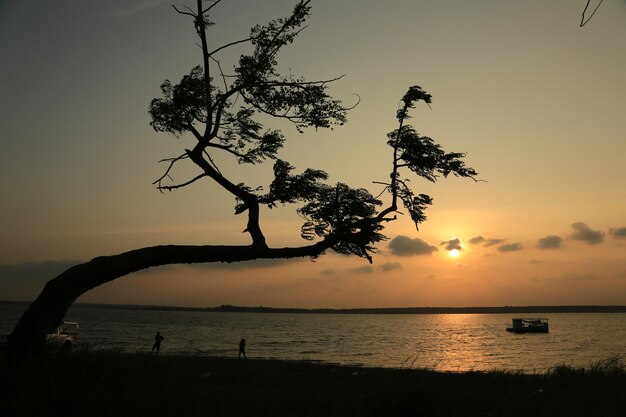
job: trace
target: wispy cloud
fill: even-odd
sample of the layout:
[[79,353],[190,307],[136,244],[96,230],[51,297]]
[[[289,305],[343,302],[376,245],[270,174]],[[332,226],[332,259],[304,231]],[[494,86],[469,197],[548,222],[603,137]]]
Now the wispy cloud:
[[510,252],[518,251],[522,249],[523,249],[523,247],[521,243],[516,242],[516,243],[505,244],[498,247],[497,250],[503,253]]
[[484,242],[486,239],[481,235],[477,235],[479,236],[474,237],[470,239],[469,238],[469,243],[472,244],[478,244]]
[[408,256],[429,255],[438,250],[436,247],[429,244],[423,240],[418,238],[412,239],[406,236],[400,235],[390,241],[388,246],[392,254],[399,256]]
[[559,249],[561,246],[562,238],[556,235],[549,235],[545,237],[540,239],[539,239],[536,246],[540,249],[544,250]]
[[505,241],[507,239],[497,238],[486,238],[481,235],[479,235],[469,239],[469,243],[473,245],[482,244],[483,247],[489,247],[497,245]]
[[621,227],[617,228],[613,228],[609,229],[609,232],[612,237],[620,239],[626,239],[626,227]]
[[505,241],[505,239],[497,238],[490,238],[486,240],[483,246],[486,247],[494,246],[499,244]]
[[374,271],[373,267],[369,266],[370,265],[367,265],[359,267],[349,269],[348,271],[353,273],[360,274],[369,274],[373,272]]
[[379,269],[383,271],[384,272],[388,272],[390,271],[402,269],[402,265],[400,263],[396,262],[392,262],[388,263],[385,263],[379,266]]
[[575,230],[570,236],[573,240],[582,241],[588,244],[598,244],[604,242],[604,232],[593,230],[586,224],[582,222],[577,222],[572,224],[572,228]]

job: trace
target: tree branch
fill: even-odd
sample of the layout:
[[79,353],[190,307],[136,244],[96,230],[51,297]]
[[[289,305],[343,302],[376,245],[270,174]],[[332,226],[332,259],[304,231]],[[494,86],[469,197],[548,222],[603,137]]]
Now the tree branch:
[[[388,214],[392,212],[397,211],[397,201],[398,191],[397,187],[398,173],[398,160],[399,162],[398,149],[399,141],[405,118],[403,116],[399,122],[399,126],[395,140],[393,150],[394,148],[393,157],[393,165],[392,172],[390,175],[391,182],[390,184],[390,188],[392,196],[392,201],[391,205],[378,214],[376,218],[381,219]],[[406,102],[403,107],[402,113],[406,114],[409,106]]]
[[189,157],[186,153],[174,158],[168,158],[160,160],[159,162],[170,162],[170,163],[164,174],[158,179],[152,183],[153,185],[158,184],[157,188],[161,190],[161,183],[163,179],[167,177],[171,178],[169,175],[169,173],[173,167],[175,163],[183,159],[185,159]]
[[208,53],[208,56],[211,57],[216,53],[222,50],[232,46],[250,41],[254,39],[253,37],[249,37],[249,38],[231,42],[227,44],[223,45]]
[[260,86],[273,87],[288,86],[286,87],[304,88],[313,85],[323,85],[340,80],[346,76],[344,73],[343,75],[330,79],[326,80],[308,81],[262,81],[257,84]]
[[198,141],[204,141],[204,139],[203,137],[197,129],[191,124],[189,124],[188,127],[189,131],[195,136]]
[[255,101],[252,97],[248,97],[242,90],[240,93],[251,105],[251,107],[261,112],[274,118],[283,119],[287,120],[297,126],[297,125],[306,121],[306,117],[302,116],[288,115],[289,111],[294,107],[290,106],[285,112],[281,114],[267,110],[256,100]]
[[259,216],[260,210],[257,196],[236,185],[223,176],[210,165],[203,157],[204,146],[198,145],[192,150],[186,150],[191,160],[202,169],[205,173],[226,190],[242,201],[248,211],[248,221],[245,231],[249,233],[252,239],[254,246],[258,246],[263,248],[267,248],[266,240],[260,228],[259,221]]
[[87,262],[70,268],[47,283],[41,293],[22,316],[12,332],[7,350],[9,359],[15,361],[27,358],[38,351],[43,346],[46,337],[62,320],[71,304],[82,294],[96,287],[114,280],[122,276],[148,268],[172,264],[187,264],[217,262],[235,262],[258,259],[283,259],[301,257],[317,257],[333,246],[337,241],[335,237],[330,237],[314,244],[298,247],[271,248],[255,246],[177,246],[173,245],[148,247],[110,256],[97,257]]
[[206,8],[207,9],[202,10],[202,14],[204,15],[205,14],[222,1],[223,0],[214,0],[213,4]]
[[210,147],[220,149],[225,151],[239,158],[240,158],[247,160],[251,160],[245,155],[240,153],[233,150],[231,146],[227,146],[214,143],[208,143],[206,147]]
[[[276,41],[281,34],[285,32],[286,28],[291,25],[294,19],[294,13],[287,19],[286,19],[281,27],[276,33],[268,44],[269,46],[275,45]],[[273,50],[269,47],[260,55],[259,60],[259,64],[266,60],[271,59],[272,56],[276,54],[279,49],[284,45],[279,43]],[[311,2],[308,0],[298,5],[301,7],[305,7]],[[305,28],[302,28],[295,33],[297,34]]]
[[[229,98],[236,93],[240,92],[249,86],[245,84],[240,84],[230,90],[224,92],[215,103],[216,108],[215,113],[215,119],[212,126],[208,125],[204,137],[208,139],[215,137],[219,131],[221,122],[221,118],[228,99]],[[274,36],[269,44],[270,45],[260,56],[256,68],[257,68],[265,61],[271,58],[271,45],[273,45],[279,37],[293,21],[294,17],[292,14],[288,19],[286,19],[281,27]],[[208,61],[210,54],[205,50],[206,36],[203,35],[204,42],[203,45],[203,56],[206,62],[206,65],[208,69]],[[229,46],[248,41],[254,38],[248,38],[238,41],[233,42],[224,46]],[[306,7],[311,0],[307,0],[301,4],[301,7]],[[221,47],[210,53],[212,54],[223,48]],[[211,108],[209,115],[213,115],[213,108]],[[197,0],[199,5],[202,0]],[[273,53],[276,53],[277,48]],[[209,9],[214,6],[212,5]]]
[[587,0],[587,2],[584,9],[582,13],[580,25],[579,27],[582,27],[586,25],[591,19],[599,8],[603,2],[605,0],[600,0],[599,2],[589,17],[585,20],[585,16],[588,8],[590,5],[591,0]]
[[221,124],[221,120],[223,113],[225,107],[229,98],[233,95],[240,92],[244,88],[243,84],[235,87],[229,90],[222,95],[216,100],[215,121],[213,125],[212,130],[207,138],[212,138],[216,137],[219,131]]
[[212,57],[210,57],[217,65],[219,71],[224,83],[224,91],[227,91],[228,89],[228,85],[226,79],[226,77],[221,67],[220,61]]
[[163,186],[159,185],[157,188],[160,190],[165,190],[169,191],[180,188],[184,187],[202,178],[207,176],[207,174],[203,173],[188,181],[184,183],[176,185],[170,186]]
[[[279,43],[275,47],[272,51],[269,47],[263,54],[262,57],[259,61],[268,60],[272,58],[284,45]],[[281,28],[280,32],[277,32],[270,43],[270,45],[274,45],[275,42],[278,37],[285,29],[291,21],[293,17],[292,15],[285,23]],[[309,26],[303,26],[303,27],[294,32],[295,37]],[[303,7],[310,2],[310,0],[303,4]]]
[[187,12],[179,10],[175,5],[171,5],[172,8],[178,13],[182,15],[185,15],[193,17],[194,19],[196,18],[196,14],[192,12],[187,6],[184,7],[191,11],[190,12]]
[[[202,0],[197,0],[197,7],[198,13],[196,17],[196,31],[201,40],[203,60],[204,76],[205,94],[207,102],[206,122],[204,135],[203,136],[206,140],[208,134],[211,130],[213,109],[211,90],[210,71],[209,62],[208,47],[206,35],[206,24],[204,16],[205,11],[202,6]],[[221,0],[217,0],[205,10],[207,12],[213,7],[218,4]]]
[[212,158],[209,153],[205,150],[203,150],[203,153],[207,158],[209,162],[217,172],[221,175],[223,175],[222,174],[217,165]]

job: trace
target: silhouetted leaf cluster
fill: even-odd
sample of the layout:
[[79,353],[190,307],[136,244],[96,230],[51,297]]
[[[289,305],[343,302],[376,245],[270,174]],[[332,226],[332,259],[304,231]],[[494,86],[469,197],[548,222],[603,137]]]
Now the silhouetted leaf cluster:
[[255,48],[251,55],[241,55],[238,66],[235,70],[239,78],[234,84],[240,91],[246,103],[261,112],[293,122],[299,131],[306,127],[326,128],[332,125],[345,123],[346,110],[338,100],[334,100],[328,95],[325,81],[314,82],[308,81],[301,77],[287,76],[280,76],[276,70],[277,61],[276,55],[283,46],[292,43],[294,39],[303,29],[302,25],[308,16],[310,8],[308,1],[297,3],[290,18],[273,20],[267,25],[257,25],[251,29],[250,37]]
[[255,113],[253,109],[247,108],[243,108],[233,115],[229,113],[225,113],[223,124],[224,129],[222,135],[218,137],[219,143],[229,149],[236,154],[239,163],[248,163],[255,164],[260,162],[265,159],[275,159],[277,151],[283,146],[284,140],[283,134],[278,130],[268,130],[263,133],[260,132],[264,126],[252,119]]
[[471,168],[466,167],[462,159],[466,155],[463,153],[447,153],[441,149],[441,146],[433,141],[430,137],[421,136],[414,130],[412,126],[408,125],[402,127],[401,132],[395,130],[387,135],[389,139],[387,143],[392,147],[396,147],[399,151],[398,158],[398,167],[406,167],[417,175],[434,183],[440,175],[446,177],[451,173],[456,176],[465,177],[472,177],[478,174]]
[[173,85],[170,80],[164,81],[160,87],[164,98],[156,98],[151,101],[149,108],[149,113],[152,118],[151,125],[156,131],[166,132],[178,136],[189,131],[195,122],[206,123],[206,106],[207,98],[204,87],[204,79],[202,66],[195,66],[188,75],[184,75],[180,83]]
[[433,200],[428,194],[422,194],[414,195],[413,191],[408,186],[406,183],[409,180],[403,181],[398,181],[399,186],[397,190],[399,197],[403,203],[416,227],[427,219],[425,212],[427,206],[432,205]]
[[291,175],[291,171],[295,168],[286,161],[277,160],[274,165],[274,179],[269,188],[269,192],[259,200],[260,202],[267,205],[271,208],[276,207],[277,203],[282,204],[301,202],[308,201],[316,195],[322,185],[321,182],[328,178],[327,173],[321,170],[317,170],[308,168],[302,174],[296,175]]
[[409,109],[415,108],[415,102],[422,101],[429,105],[431,104],[432,96],[424,91],[422,89],[420,86],[411,86],[407,92],[402,98],[402,103],[404,104],[401,109],[398,110],[396,116],[399,122],[404,123],[402,122],[411,118],[408,112]]
[[417,227],[421,223],[426,220],[425,209],[432,204],[432,199],[429,195],[423,194],[416,195],[408,185],[409,180],[401,178],[399,172],[399,168],[407,168],[415,174],[432,182],[436,182],[440,176],[446,177],[450,174],[456,176],[474,178],[477,174],[473,168],[467,167],[462,159],[466,155],[462,153],[446,153],[432,138],[425,136],[420,136],[412,126],[404,123],[411,118],[408,110],[414,108],[417,102],[422,101],[428,105],[432,103],[432,96],[424,91],[420,86],[412,86],[402,98],[402,106],[397,112],[397,119],[400,124],[399,128],[389,133],[387,144],[394,149],[394,168],[390,178],[392,182],[387,188],[392,194],[394,198],[399,197]]
[[306,220],[301,228],[301,236],[307,240],[332,236],[338,238],[338,243],[331,248],[339,253],[369,257],[366,252],[374,250],[374,243],[387,239],[380,232],[383,226],[371,220],[376,216],[376,207],[383,203],[374,197],[366,189],[356,189],[342,183],[333,186],[323,183],[329,177],[325,171],[307,168],[302,174],[291,174],[295,167],[285,161],[277,160],[274,165],[274,180],[270,185],[268,193],[259,197],[259,202],[271,208],[279,204],[298,203],[306,203],[296,211]]
[[371,221],[377,213],[376,207],[383,203],[374,197],[366,189],[356,189],[339,182],[335,187],[321,184],[305,205],[298,209],[298,213],[306,220],[302,227],[301,234],[304,239],[311,240],[317,237],[325,238],[331,235],[337,236],[341,239],[332,247],[336,252],[344,254],[352,254],[369,258],[368,251],[373,251],[375,243],[387,238],[379,232],[382,228],[381,224]]

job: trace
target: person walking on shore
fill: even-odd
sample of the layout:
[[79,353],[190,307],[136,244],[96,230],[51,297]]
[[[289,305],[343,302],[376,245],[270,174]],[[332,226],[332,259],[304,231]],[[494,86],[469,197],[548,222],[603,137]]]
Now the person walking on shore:
[[158,354],[160,350],[161,343],[164,339],[165,338],[161,335],[159,331],[158,330],[154,338],[154,344],[151,350],[152,353],[156,348],[156,353]]
[[246,359],[246,355],[245,350],[246,342],[245,338],[242,338],[239,344],[239,357],[240,359],[243,354],[244,359]]

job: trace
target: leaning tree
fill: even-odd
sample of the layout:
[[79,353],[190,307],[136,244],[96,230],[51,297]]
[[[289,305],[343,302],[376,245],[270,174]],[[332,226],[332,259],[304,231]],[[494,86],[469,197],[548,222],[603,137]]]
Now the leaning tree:
[[[166,172],[154,183],[159,190],[174,190],[199,181],[208,181],[220,186],[235,198],[235,214],[248,216],[245,231],[250,237],[249,245],[162,246],[146,247],[115,255],[98,257],[70,268],[47,283],[41,293],[20,319],[11,335],[9,345],[10,357],[18,358],[40,350],[47,334],[60,323],[71,304],[86,291],[132,272],[159,265],[216,262],[234,262],[265,258],[317,257],[330,250],[343,254],[364,257],[371,263],[376,244],[386,239],[382,232],[385,223],[396,219],[396,214],[403,206],[416,225],[426,220],[424,209],[433,202],[427,194],[414,194],[404,174],[407,170],[432,182],[449,174],[473,179],[477,172],[463,164],[463,153],[446,153],[429,137],[421,136],[408,124],[409,112],[418,102],[431,103],[431,96],[418,86],[409,87],[396,114],[398,127],[387,135],[387,143],[390,147],[390,177],[380,183],[388,196],[386,205],[365,189],[353,188],[343,183],[326,184],[327,174],[323,171],[309,168],[298,174],[290,163],[276,158],[286,139],[280,130],[265,128],[262,122],[274,118],[289,121],[299,131],[308,128],[328,128],[345,122],[348,109],[328,94],[328,85],[338,79],[310,80],[279,72],[277,58],[280,51],[292,42],[302,30],[310,9],[310,0],[300,0],[289,17],[254,26],[247,38],[227,43],[213,49],[209,45],[206,32],[213,24],[209,18],[210,12],[222,0],[216,0],[206,7],[198,0],[196,8],[173,8],[180,14],[191,18],[200,43],[202,63],[195,67],[176,84],[166,81],[161,85],[162,96],[151,101],[149,108],[153,129],[177,136],[192,135],[195,146],[168,160]],[[300,234],[308,243],[299,247],[269,248],[259,221],[260,208],[298,203],[297,213],[304,219]],[[273,159],[273,181],[264,189],[234,182],[222,173],[215,161],[218,154],[224,154],[236,163],[257,165]],[[228,48],[248,46],[248,53],[241,55],[231,71],[225,72],[220,62],[220,53]],[[172,183],[170,173],[181,163],[192,163],[198,171],[196,176],[180,183]]]

